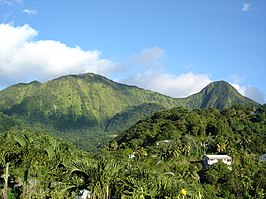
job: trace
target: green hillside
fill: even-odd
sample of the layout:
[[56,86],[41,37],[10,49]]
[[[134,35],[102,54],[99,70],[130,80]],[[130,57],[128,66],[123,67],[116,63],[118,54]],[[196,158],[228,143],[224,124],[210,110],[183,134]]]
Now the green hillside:
[[109,120],[105,128],[105,132],[110,133],[117,133],[117,131],[121,132],[129,128],[133,125],[138,121],[147,117],[147,116],[159,111],[165,110],[166,108],[161,105],[153,103],[145,103],[138,106],[134,106],[121,112],[117,114]]
[[28,128],[32,130],[41,132],[45,131],[50,133],[57,137],[64,138],[87,150],[100,146],[110,138],[106,133],[113,134],[117,134],[128,128],[139,120],[144,118],[154,112],[180,106],[190,109],[198,107],[199,108],[210,107],[219,108],[229,107],[236,104],[242,104],[255,106],[259,105],[251,100],[242,96],[229,84],[225,82],[214,82],[198,93],[183,99],[176,99],[158,93],[132,86],[117,83],[99,75],[88,73],[86,74],[65,76],[43,83],[35,81],[27,84],[17,84],[0,91],[0,112],[10,117],[20,121],[22,128]]
[[[199,93],[183,99],[176,99],[138,88],[116,83],[101,76],[90,74],[62,77],[42,84],[38,82],[14,85],[0,92],[0,186],[4,197],[13,198],[78,198],[83,190],[89,190],[92,198],[184,198],[263,198],[266,193],[265,181],[266,171],[265,162],[259,160],[259,156],[266,153],[265,149],[266,135],[266,108],[242,96],[226,82],[216,82],[209,85]],[[202,168],[202,158],[205,153],[210,154],[227,154],[233,158],[233,165],[231,170],[221,162],[207,169]],[[66,140],[83,149],[98,152],[91,154],[79,150],[71,144],[61,140]],[[55,135],[56,139],[45,133]]]
[[22,126],[20,121],[19,120],[15,118],[4,114],[0,112],[0,134],[7,132],[12,129],[14,128],[18,128],[18,127]]
[[[219,110],[214,108],[189,110],[181,107],[155,113],[149,117],[140,121],[116,137],[108,146],[101,149],[98,153],[92,154],[76,149],[72,144],[59,141],[44,133],[34,133],[22,130],[12,129],[0,136],[0,184],[3,198],[38,198],[69,199],[80,198],[85,189],[90,193],[91,199],[106,198],[149,199],[183,199],[187,198],[196,199],[230,198],[234,199],[247,198],[265,198],[266,190],[266,162],[259,159],[260,154],[265,154],[266,130],[266,105],[257,108],[241,105],[236,105],[232,107]],[[229,155],[233,160],[230,167],[221,161],[205,168],[202,159],[205,153]],[[1,115],[0,119],[10,121],[8,116]]]
[[184,99],[184,105],[185,103],[187,108],[213,108],[222,109],[228,107],[230,107],[237,104],[250,105],[257,105],[257,103],[248,98],[243,96],[232,86],[228,83],[224,81],[218,81],[216,82],[210,83],[210,84],[199,92]]
[[[180,178],[182,182],[186,181],[189,185],[182,185],[190,190],[190,194],[201,192],[204,196],[197,196],[194,198],[253,198],[251,197],[264,198],[265,194],[265,183],[262,187],[260,183],[265,182],[266,163],[259,160],[259,156],[266,153],[265,149],[266,137],[266,106],[264,105],[258,108],[241,105],[237,105],[220,110],[214,108],[189,110],[179,107],[156,113],[145,119],[140,121],[127,130],[117,136],[109,145],[109,149],[120,155],[131,157],[135,160],[148,160],[155,159],[159,162],[164,162],[167,166],[168,171],[173,172],[174,176],[168,176],[171,180],[176,181],[175,177],[181,174]],[[207,169],[202,168],[202,159],[204,154],[227,155],[233,158],[232,168],[228,169],[226,165],[220,162]],[[172,192],[169,188],[167,193]]]
[[176,107],[177,103],[175,99],[156,93],[131,86],[116,83],[101,76],[92,74],[85,74],[83,75],[72,75],[59,78],[42,84],[35,82],[27,84],[20,84],[12,86],[0,92],[0,110],[9,114],[17,114],[27,118],[36,120],[40,119],[65,120],[82,121],[90,126],[96,122],[101,126],[105,125],[106,120],[123,111],[130,107],[139,105],[145,103],[156,103],[161,104],[166,108]]
[[[161,191],[168,189],[164,193],[170,198],[174,198],[178,191],[174,187],[180,187],[179,190],[185,189],[190,194],[182,198],[264,198],[266,193],[265,184],[266,162],[259,159],[259,156],[266,153],[265,149],[266,137],[266,105],[257,108],[241,105],[236,105],[222,110],[212,108],[206,109],[198,109],[190,110],[179,107],[169,110],[158,112],[145,119],[140,121],[129,129],[118,135],[109,145],[109,150],[113,151],[118,157],[129,157],[136,166],[138,161],[144,166],[142,171],[146,171],[157,166],[163,169],[169,180],[165,186]],[[233,159],[232,163],[229,167],[221,161],[207,168],[202,166],[202,159],[205,154],[210,155],[228,155]],[[140,184],[145,182],[147,174],[137,180]],[[147,190],[152,191],[153,185],[149,182]]]
[[[204,155],[202,144],[205,142],[207,144],[205,150],[206,153],[233,153],[240,150],[246,151],[248,150],[259,154],[265,152],[266,134],[266,106],[261,106],[257,109],[254,107],[250,107],[242,105],[235,105],[230,108],[226,108],[222,110],[212,108],[206,109],[195,109],[191,111],[182,107],[177,107],[169,110],[158,112],[143,120],[141,120],[131,127],[117,136],[114,141],[120,149],[129,148],[133,150],[145,149],[149,152],[154,151],[158,148],[158,145],[166,143],[168,146],[167,150],[169,150],[169,143],[173,142],[173,143],[180,154],[193,157],[198,158]],[[224,149],[218,148],[224,143]],[[191,148],[187,151],[187,147]]]

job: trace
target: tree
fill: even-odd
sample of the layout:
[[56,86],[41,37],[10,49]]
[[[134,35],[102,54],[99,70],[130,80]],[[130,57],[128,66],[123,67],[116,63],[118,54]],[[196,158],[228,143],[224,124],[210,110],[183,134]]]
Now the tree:
[[224,153],[228,144],[226,141],[224,142],[218,143],[217,146],[217,151],[220,153]]
[[10,166],[11,164],[15,164],[20,160],[21,156],[21,150],[19,142],[17,142],[15,138],[16,135],[15,134],[7,133],[0,137],[0,168],[2,168],[4,173],[4,187],[2,191],[2,193],[3,199],[7,199],[8,189],[8,182]]

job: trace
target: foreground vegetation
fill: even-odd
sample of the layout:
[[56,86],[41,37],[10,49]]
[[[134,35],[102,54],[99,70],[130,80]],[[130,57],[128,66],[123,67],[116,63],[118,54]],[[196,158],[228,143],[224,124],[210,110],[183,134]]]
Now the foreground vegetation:
[[[5,134],[0,137],[0,163],[1,187],[4,198],[76,198],[80,192],[85,189],[90,190],[90,198],[156,198],[160,199],[185,198],[265,198],[266,190],[266,165],[264,161],[259,160],[258,156],[265,153],[266,133],[266,105],[256,108],[238,105],[231,108],[227,108],[220,111],[216,109],[196,109],[192,111],[179,107],[166,111],[156,113],[146,119],[139,122],[118,136],[107,146],[103,148],[95,154],[90,154],[76,148],[72,144],[56,140],[49,135],[24,131],[19,129],[11,128]],[[233,163],[232,170],[222,163],[218,163],[207,170],[202,169],[201,159],[204,154],[226,154],[233,157]],[[9,121],[5,116],[1,123]]]

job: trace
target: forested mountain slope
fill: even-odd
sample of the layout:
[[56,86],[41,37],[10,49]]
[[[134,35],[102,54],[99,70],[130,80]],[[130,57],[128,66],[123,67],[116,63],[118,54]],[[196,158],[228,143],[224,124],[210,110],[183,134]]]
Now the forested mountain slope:
[[[162,183],[165,182],[164,187],[161,191],[168,189],[164,193],[169,196],[174,198],[175,194],[181,194],[178,198],[190,198],[206,198],[210,199],[215,198],[264,198],[266,193],[266,188],[265,184],[266,180],[266,162],[259,159],[259,156],[266,153],[265,149],[266,137],[266,105],[255,108],[242,105],[236,105],[222,110],[212,108],[206,109],[198,109],[190,110],[179,107],[169,110],[156,113],[144,120],[141,120],[129,129],[117,136],[109,145],[109,150],[113,151],[119,157],[130,157],[135,164],[139,161],[143,161],[142,164],[150,164],[142,169],[144,172],[157,166],[164,169],[164,173],[167,173],[167,180],[162,176]],[[228,155],[233,159],[232,163],[229,167],[221,161],[211,166],[207,169],[202,166],[202,159],[205,154],[224,155]],[[149,174],[145,173],[138,184],[144,183]],[[153,184],[148,184],[148,189],[152,192]],[[179,191],[175,189],[175,187],[179,187]],[[155,160],[155,163],[149,163]]]
[[141,89],[134,86],[129,86],[116,83],[101,76],[93,74],[85,74],[83,75],[74,75],[66,76],[41,84],[37,82],[33,82],[28,84],[20,84],[12,86],[0,92],[0,109],[1,111],[10,115],[16,114],[28,119],[29,120],[41,121],[49,119],[57,123],[53,125],[62,125],[61,128],[65,125],[65,121],[69,122],[73,125],[77,124],[79,127],[83,125],[90,127],[96,126],[99,127],[103,127],[108,119],[132,106],[137,106],[144,103],[154,103],[161,104],[166,108],[170,108],[176,106],[177,102],[175,99],[153,92]]
[[[141,148],[152,151],[157,147],[159,142],[172,142],[176,144],[176,149],[181,154],[185,147],[186,154],[187,152],[199,157],[203,155],[203,143],[206,143],[205,153],[232,153],[236,150],[253,151],[251,152],[261,154],[265,152],[266,134],[266,107],[265,105],[258,108],[243,106],[245,105],[236,105],[232,107],[221,110],[212,108],[206,109],[195,109],[191,111],[182,107],[179,107],[164,111],[158,112],[145,119],[138,122],[130,128],[117,136],[114,141],[117,144],[118,148],[129,148],[133,150],[137,150]],[[187,151],[187,147],[191,148]]]
[[180,106],[190,109],[197,107],[199,108],[210,107],[219,108],[229,107],[236,104],[243,104],[251,106],[258,106],[258,104],[251,100],[242,96],[229,84],[223,81],[212,83],[205,88],[200,92],[186,98],[178,99],[169,97],[158,93],[132,86],[117,83],[99,75],[88,73],[86,74],[65,76],[43,83],[35,81],[27,84],[23,83],[11,86],[1,91],[0,92],[0,112],[16,121],[24,128],[29,128],[34,131],[47,132],[75,143],[80,147],[88,149],[92,147],[99,147],[106,139],[106,131],[110,134],[118,134],[138,121],[155,112]]

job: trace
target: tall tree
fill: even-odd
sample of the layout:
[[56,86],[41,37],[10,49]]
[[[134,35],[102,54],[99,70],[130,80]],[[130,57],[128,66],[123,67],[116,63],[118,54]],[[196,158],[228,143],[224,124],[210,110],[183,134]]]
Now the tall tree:
[[5,174],[3,175],[4,181],[4,186],[2,192],[3,199],[7,199],[8,189],[8,184],[10,165],[13,164],[13,165],[16,164],[21,158],[21,150],[20,146],[21,146],[19,142],[17,142],[15,138],[16,136],[15,134],[7,133],[1,137],[0,138],[0,168],[2,168],[2,172]]

